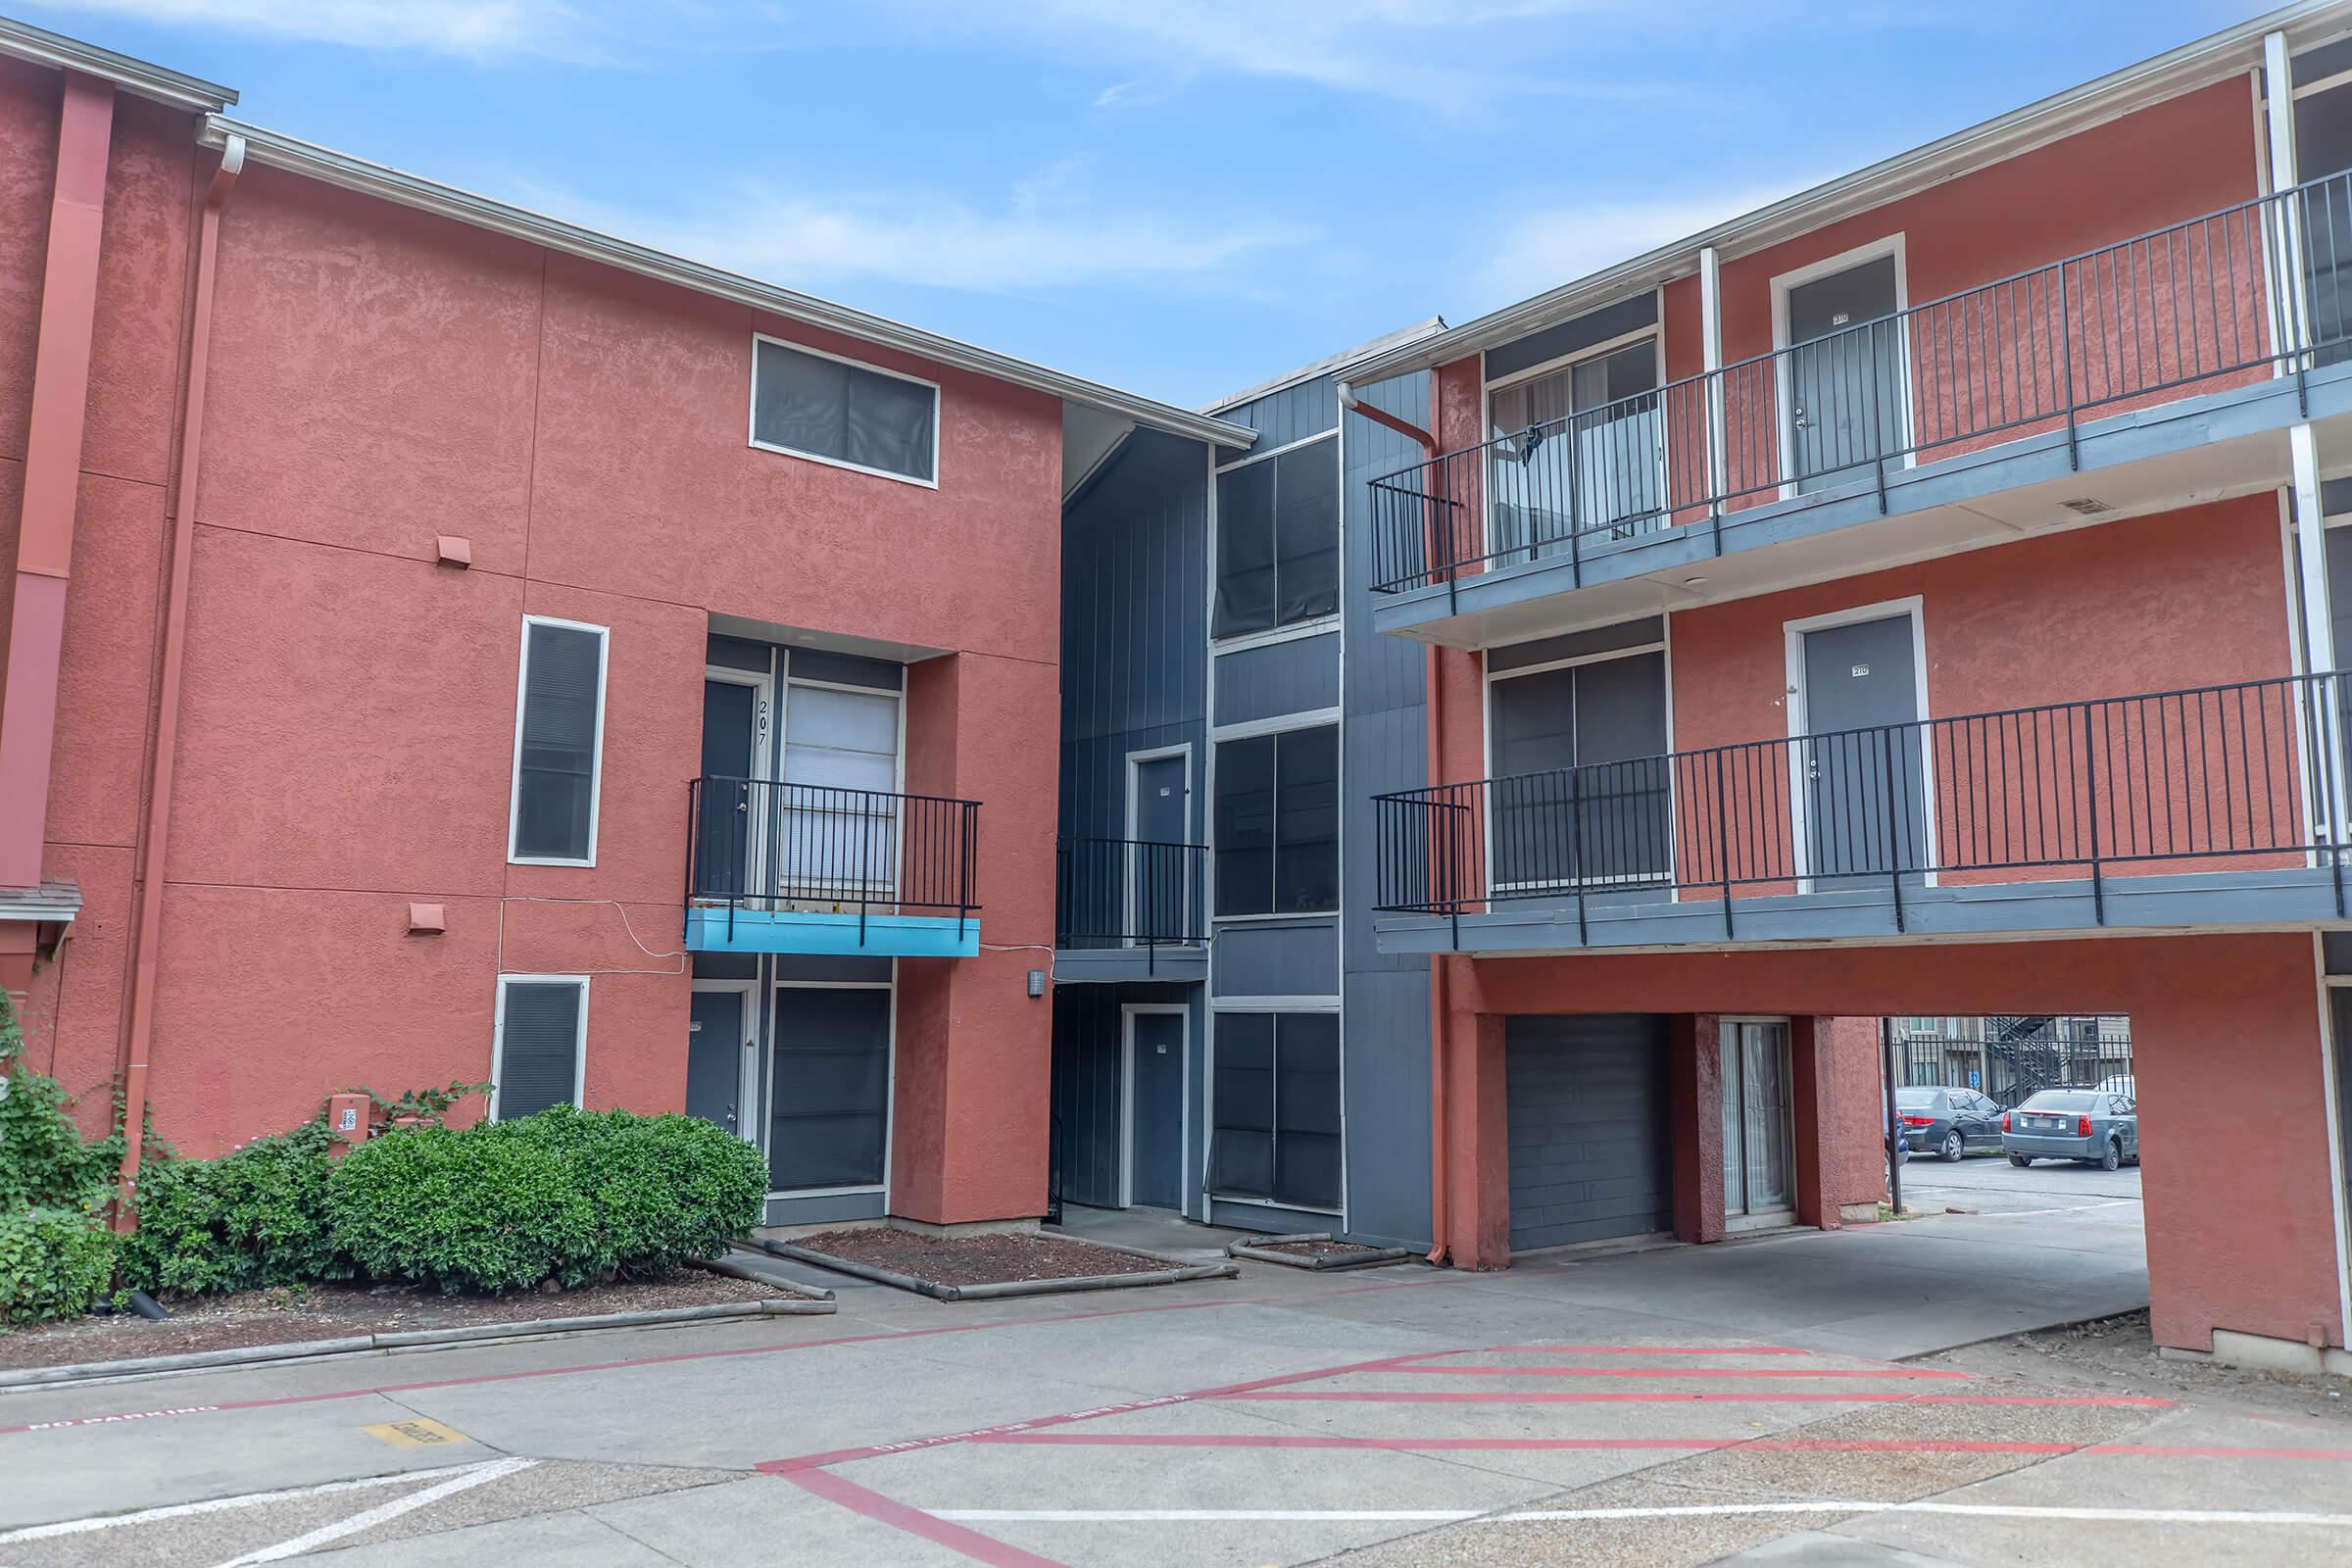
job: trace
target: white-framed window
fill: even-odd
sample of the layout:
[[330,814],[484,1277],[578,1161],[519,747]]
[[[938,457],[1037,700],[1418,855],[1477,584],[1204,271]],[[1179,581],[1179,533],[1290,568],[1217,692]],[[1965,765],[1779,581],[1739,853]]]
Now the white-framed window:
[[1218,468],[1215,477],[1214,595],[1211,635],[1219,641],[1264,634],[1283,627],[1323,621],[1338,614],[1340,500],[1337,429]]
[[583,1104],[589,979],[578,975],[509,974],[499,976],[491,1076],[490,1119],[519,1119],[559,1103]]
[[754,341],[750,445],[855,470],[937,488],[941,391],[937,383],[756,333]]
[[1215,911],[1218,917],[1329,912],[1339,907],[1339,733],[1337,724],[1322,723],[1265,733],[1215,739],[1211,805]]
[[1208,1184],[1213,1194],[1306,1209],[1339,1211],[1343,1182],[1340,1020],[1337,1011],[1219,1011],[1215,1013]]
[[509,858],[512,862],[585,866],[594,864],[601,777],[601,751],[610,634],[606,626],[525,614],[518,673],[515,735],[511,791]]

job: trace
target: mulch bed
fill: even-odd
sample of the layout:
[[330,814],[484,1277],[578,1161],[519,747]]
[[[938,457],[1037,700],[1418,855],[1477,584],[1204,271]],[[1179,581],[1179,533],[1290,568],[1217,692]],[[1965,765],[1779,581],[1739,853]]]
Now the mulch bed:
[[1379,1252],[1383,1250],[1364,1245],[1333,1241],[1253,1244],[1258,1250],[1271,1251],[1303,1258],[1330,1258],[1342,1260]]
[[794,1245],[828,1256],[889,1270],[941,1285],[961,1286],[1174,1271],[1184,1265],[1118,1251],[1066,1238],[1015,1233],[935,1237],[893,1228],[831,1231],[797,1239]]
[[525,1292],[503,1297],[446,1296],[433,1287],[336,1284],[269,1289],[167,1304],[173,1317],[155,1323],[131,1315],[90,1316],[0,1332],[0,1369],[20,1369],[343,1338],[372,1333],[447,1329],[799,1297],[797,1293],[774,1286],[690,1269],[665,1279],[585,1286],[556,1294]]

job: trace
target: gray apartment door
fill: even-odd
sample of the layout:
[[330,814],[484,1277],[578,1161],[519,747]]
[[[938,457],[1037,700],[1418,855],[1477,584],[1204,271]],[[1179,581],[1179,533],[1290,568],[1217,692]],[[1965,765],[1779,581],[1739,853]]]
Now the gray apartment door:
[[1922,739],[1911,617],[1907,613],[1803,632],[1802,655],[1804,736],[1795,743],[1803,780],[1805,872],[1819,886],[1844,878],[1921,872],[1927,864]]
[[1184,1106],[1186,1084],[1186,1018],[1182,1013],[1138,1011],[1130,1014],[1131,1044],[1128,1117],[1128,1173],[1126,1197],[1127,1203],[1181,1210],[1184,1198]]
[[1511,1249],[1518,1250],[1663,1231],[1673,1226],[1666,1022],[1661,1015],[1621,1014],[1581,1016],[1513,1016],[1504,1021]]
[[1722,1109],[1725,1206],[1728,1217],[1737,1218],[1785,1210],[1791,1206],[1793,1158],[1791,1101],[1788,1079],[1788,1025],[1784,1021],[1724,1020],[1719,1027],[1719,1058]]
[[698,797],[697,849],[694,893],[700,898],[738,898],[748,890],[746,873],[754,833],[754,805],[747,781],[754,773],[759,688],[732,682],[706,680],[702,747],[703,783]]
[[1134,919],[1125,928],[1137,940],[1175,940],[1185,935],[1194,890],[1189,886],[1194,870],[1192,858],[1184,847],[1191,840],[1188,782],[1189,755],[1180,755],[1137,760],[1132,766],[1133,823],[1128,871],[1129,911]]
[[746,1041],[745,993],[738,991],[697,991],[692,994],[690,1022],[686,1104],[687,1113],[717,1124],[738,1135],[743,1131],[742,1083]]
[[1893,319],[1898,305],[1895,259],[1888,255],[1788,289],[1787,297],[1788,371],[1792,477],[1799,491],[1823,490],[1870,477],[1873,460],[1899,453],[1905,445],[1905,379],[1901,322]]

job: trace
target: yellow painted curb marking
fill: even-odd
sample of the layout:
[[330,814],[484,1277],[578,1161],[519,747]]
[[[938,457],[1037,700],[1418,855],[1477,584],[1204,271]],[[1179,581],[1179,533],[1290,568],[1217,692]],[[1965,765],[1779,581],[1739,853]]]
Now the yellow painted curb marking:
[[441,1446],[471,1441],[463,1434],[438,1421],[422,1418],[416,1418],[390,1423],[368,1425],[363,1430],[381,1441],[395,1446],[411,1448]]

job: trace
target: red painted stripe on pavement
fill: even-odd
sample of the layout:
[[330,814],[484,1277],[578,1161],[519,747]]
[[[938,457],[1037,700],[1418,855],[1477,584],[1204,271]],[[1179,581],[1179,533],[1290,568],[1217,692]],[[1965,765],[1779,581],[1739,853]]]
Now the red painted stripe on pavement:
[[1801,1348],[1766,1345],[1750,1346],[1705,1346],[1531,1345],[1491,1346],[1484,1353],[1549,1353],[1647,1355],[1809,1355],[1818,1353]]
[[[840,1346],[881,1343],[998,1329],[1032,1327],[1121,1316],[1207,1310],[1243,1305],[1279,1305],[1445,1282],[1457,1276],[1438,1271],[1429,1278],[1352,1286],[1290,1298],[1246,1298],[1115,1308],[1029,1319],[999,1319],[785,1343],[693,1351],[561,1366],[483,1373],[460,1377],[374,1385],[299,1395],[189,1404],[0,1426],[0,1437],[212,1413],[289,1406],[389,1395],[748,1356],[759,1356]],[[19,1396],[66,1391],[31,1388],[10,1392]],[[223,1373],[253,1370],[234,1366],[216,1369]],[[455,1346],[449,1349],[479,1348],[483,1347]]]
[[994,1568],[1065,1568],[1062,1564],[979,1533],[955,1522],[943,1520],[823,1470],[805,1470],[786,1474],[784,1478],[804,1490],[874,1520],[928,1541]]
[[1654,1378],[1739,1378],[1969,1379],[1973,1375],[1962,1371],[1905,1367],[1834,1369],[1830,1368],[1664,1366],[1475,1365],[1448,1364],[1445,1365],[1407,1365],[1395,1368],[1396,1373],[1426,1375]]
[[1505,1403],[1740,1402],[1882,1403],[2169,1407],[2172,1401],[2151,1397],[2120,1396],[2086,1396],[1919,1394],[1896,1392],[1658,1392],[1343,1391],[1283,1390],[1242,1393],[1223,1396],[1236,1399],[1412,1403]]

